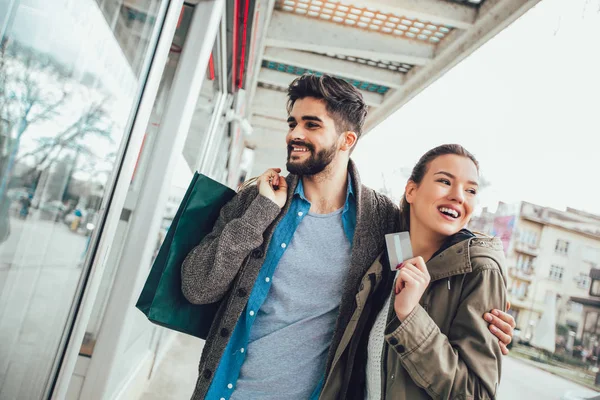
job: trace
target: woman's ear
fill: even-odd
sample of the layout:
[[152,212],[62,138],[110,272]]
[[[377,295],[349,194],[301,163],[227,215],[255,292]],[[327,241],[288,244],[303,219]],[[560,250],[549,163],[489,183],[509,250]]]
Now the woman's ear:
[[344,151],[348,151],[351,150],[356,143],[358,139],[358,135],[355,132],[351,131],[347,131],[343,133],[342,134],[343,140],[341,144],[340,149]]
[[412,204],[414,201],[418,187],[418,186],[414,181],[410,180],[409,180],[406,185],[405,190],[405,197],[408,204]]

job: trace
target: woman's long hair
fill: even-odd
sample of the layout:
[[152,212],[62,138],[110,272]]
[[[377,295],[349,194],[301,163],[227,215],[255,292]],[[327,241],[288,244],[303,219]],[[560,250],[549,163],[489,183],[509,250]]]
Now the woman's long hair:
[[[413,181],[415,184],[419,185],[426,173],[430,163],[438,157],[445,155],[456,155],[468,158],[474,163],[479,172],[479,164],[475,157],[461,145],[457,144],[444,144],[430,150],[424,154],[413,168],[409,181]],[[400,219],[401,231],[410,231],[410,205],[407,201],[405,195],[403,195],[400,204]]]

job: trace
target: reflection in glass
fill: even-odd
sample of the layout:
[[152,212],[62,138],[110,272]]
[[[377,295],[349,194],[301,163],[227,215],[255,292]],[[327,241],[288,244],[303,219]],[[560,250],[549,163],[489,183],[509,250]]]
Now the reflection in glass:
[[152,51],[150,39],[161,0],[152,0],[134,8],[121,1],[68,1],[50,2],[24,0],[15,3],[11,14],[1,20],[0,55],[0,399],[33,399],[43,397],[57,358],[60,354],[60,343],[68,323],[67,319],[77,293],[93,233],[101,221],[100,209],[114,170],[129,118],[136,105],[146,59]]
[[220,74],[219,39],[217,39],[213,47],[210,60],[196,105],[191,124],[183,152],[183,155],[192,172],[199,166],[203,154],[206,154],[206,148],[211,118],[215,109],[219,93]]

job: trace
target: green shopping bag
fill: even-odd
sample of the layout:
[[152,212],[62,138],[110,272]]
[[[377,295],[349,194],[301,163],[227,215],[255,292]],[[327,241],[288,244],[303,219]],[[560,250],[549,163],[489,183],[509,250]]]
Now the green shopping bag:
[[196,305],[189,303],[182,293],[181,284],[181,266],[188,253],[212,230],[222,207],[234,197],[235,191],[201,174],[195,173],[158,253],[136,305],[147,317],[150,321],[161,326],[201,338],[206,339],[220,302],[203,305]]

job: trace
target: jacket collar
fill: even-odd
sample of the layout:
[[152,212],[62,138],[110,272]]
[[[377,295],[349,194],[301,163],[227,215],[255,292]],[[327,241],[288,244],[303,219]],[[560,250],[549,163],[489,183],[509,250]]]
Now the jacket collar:
[[[347,178],[348,183],[347,185],[346,198],[344,212],[348,207],[348,200],[354,197],[354,192],[351,174],[348,171]],[[294,191],[294,196],[297,196],[303,200],[309,201],[305,196],[302,179],[298,178],[296,188]]]
[[473,269],[471,261],[474,257],[485,257],[493,259],[500,264],[500,260],[502,251],[502,243],[498,238],[478,236],[473,235],[452,245],[440,252],[427,262],[427,267],[432,281],[438,280],[461,274],[471,273]]
[[468,238],[449,247],[435,256],[427,262],[427,266],[432,282],[441,279],[456,275],[472,272],[472,268],[470,260],[468,248],[472,238]]

